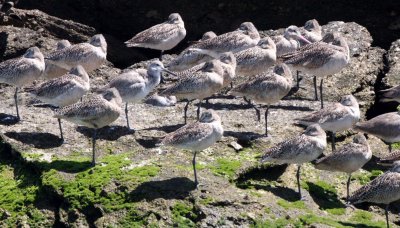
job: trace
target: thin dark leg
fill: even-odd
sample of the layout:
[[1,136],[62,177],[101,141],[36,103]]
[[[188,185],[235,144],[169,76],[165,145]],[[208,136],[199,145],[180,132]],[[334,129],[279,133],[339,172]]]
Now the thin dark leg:
[[296,71],[296,76],[297,80],[296,78],[297,82],[297,87],[299,90],[300,86],[299,83],[300,85],[299,75],[299,71]]
[[385,213],[387,225],[387,228],[391,227],[389,225],[389,217],[388,219],[389,215],[388,217],[389,204],[387,204],[385,208]]
[[320,84],[320,90],[321,104],[321,109],[325,108],[324,107],[323,102],[323,79],[321,79]]
[[315,97],[314,95],[315,102],[316,101],[320,100],[318,99],[317,86],[317,79],[315,75],[313,78],[314,88]]
[[233,87],[233,82],[230,82],[230,86],[232,90]]
[[126,103],[125,107],[125,111],[127,126],[129,130],[130,128],[130,127],[128,115],[128,103]]
[[184,108],[184,124],[188,123],[187,122],[187,113],[188,107],[190,103],[190,101],[187,101],[187,102]]
[[298,186],[298,191],[300,198],[301,201],[302,199],[302,197],[300,183],[300,172],[301,166],[299,163],[296,175]]
[[388,148],[389,146],[389,153],[393,152],[392,151],[392,146],[390,142]]
[[20,118],[18,104],[18,99],[17,95],[18,91],[18,87],[17,86],[15,91],[14,98],[16,109],[17,115],[17,119],[19,122]]
[[95,166],[96,162],[95,148],[95,144],[97,135],[97,129],[94,129],[92,141],[92,166]]
[[61,119],[59,118],[58,117],[58,121],[60,133],[61,141],[63,142],[64,141],[62,127],[61,123]]
[[349,188],[351,180],[351,173],[350,173],[348,178],[347,185],[347,194],[346,201],[349,202]]
[[199,120],[200,116],[201,107],[202,99],[201,99],[198,104],[197,113],[197,120]]
[[242,98],[251,106],[255,109],[257,117],[257,119],[259,122],[261,118],[260,114],[261,116],[259,108],[255,107],[257,106],[251,102],[251,100],[244,97]]
[[164,52],[162,49],[160,55],[159,60],[162,61],[162,57]]
[[268,105],[265,112],[265,136],[268,137],[268,120],[267,122],[269,110],[269,105]]
[[196,157],[197,151],[194,151],[194,154],[192,162],[194,173],[195,183],[196,189],[198,185],[198,183],[196,168]]
[[336,150],[335,145],[335,134],[336,136],[335,132],[331,132],[331,143],[332,151],[335,151]]

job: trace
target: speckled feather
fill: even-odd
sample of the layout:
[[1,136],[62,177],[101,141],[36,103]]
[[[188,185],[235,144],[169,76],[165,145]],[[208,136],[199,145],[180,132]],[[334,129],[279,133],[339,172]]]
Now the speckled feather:
[[369,120],[364,122],[360,122],[355,125],[354,130],[374,135],[382,139],[383,141],[391,143],[400,141],[400,116],[398,112],[389,112],[391,113],[386,113],[375,117]]
[[165,40],[169,38],[175,34],[178,33],[181,28],[180,26],[176,24],[171,24],[166,22],[164,23],[155,25],[139,33],[125,43],[129,46],[141,46],[139,45],[143,43],[150,44],[157,44],[164,40]]

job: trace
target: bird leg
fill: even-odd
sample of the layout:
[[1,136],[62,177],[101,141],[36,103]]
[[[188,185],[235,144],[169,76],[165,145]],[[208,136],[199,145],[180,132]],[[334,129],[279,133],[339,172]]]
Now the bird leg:
[[300,89],[300,82],[303,78],[300,77],[299,74],[300,71],[296,71],[297,85],[297,89]]
[[256,107],[256,105],[251,102],[251,100],[244,97],[243,98],[251,107],[255,109],[257,117],[257,120],[260,121],[261,119],[260,109]]
[[315,97],[314,95],[315,102],[316,101],[320,100],[318,99],[317,86],[317,79],[315,75],[313,78],[314,88]]
[[60,133],[61,141],[64,142],[63,133],[62,129],[61,120],[62,119],[58,118],[58,121]]
[[18,91],[18,87],[17,86],[15,91],[14,98],[16,109],[17,115],[17,119],[19,122],[20,118],[18,106],[18,99],[17,95]]
[[389,204],[387,204],[385,208],[385,214],[386,218],[387,228],[391,227],[389,225],[388,211],[389,209]]
[[233,82],[230,82],[230,89],[233,89]]
[[97,129],[94,129],[92,140],[92,166],[95,166],[96,162],[95,148],[95,144],[97,135]]
[[347,194],[346,201],[349,202],[349,188],[351,180],[351,174],[350,172],[347,182]]
[[389,148],[389,153],[393,152],[392,151],[392,146],[390,142],[388,146]]
[[323,102],[323,79],[321,79],[320,84],[320,90],[321,104],[321,109],[325,108],[324,107]]
[[268,105],[265,112],[265,136],[268,137],[268,125],[267,122],[268,124],[267,118],[268,120],[269,106],[270,105]]
[[301,166],[299,163],[296,175],[298,186],[298,191],[300,198],[301,201],[302,199],[302,197],[300,183],[300,172]]
[[187,122],[187,113],[188,107],[190,103],[190,102],[188,99],[187,102],[184,108],[184,124],[188,123]]
[[162,57],[164,52],[164,50],[161,50],[161,51],[160,55],[159,60],[162,61]]
[[336,150],[335,145],[335,134],[336,136],[335,132],[331,132],[331,143],[332,151],[335,151]]
[[198,104],[197,113],[197,120],[199,120],[200,116],[201,106],[202,100],[201,98]]
[[198,185],[198,183],[196,168],[196,157],[197,151],[194,151],[194,154],[192,162],[194,173],[195,183],[196,189]]
[[127,128],[130,129],[130,127],[128,115],[128,104],[126,101],[125,110],[126,120],[127,124]]

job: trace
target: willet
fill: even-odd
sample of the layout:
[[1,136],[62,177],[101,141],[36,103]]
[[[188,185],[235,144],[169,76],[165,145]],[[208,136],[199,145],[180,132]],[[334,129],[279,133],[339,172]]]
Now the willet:
[[[47,79],[52,79],[58,77],[67,73],[69,71],[65,69],[57,66],[57,65],[52,64],[48,61],[45,60],[45,70],[43,74],[43,77]],[[59,40],[61,41],[57,42],[57,46],[56,50],[60,50],[65,48],[71,46],[70,42],[67,40]]]
[[195,182],[196,188],[198,184],[198,180],[196,170],[196,157],[197,153],[213,145],[216,141],[220,140],[223,134],[223,128],[221,124],[221,119],[215,111],[211,110],[208,110],[203,112],[199,121],[197,122],[186,125],[171,133],[167,134],[163,140],[162,139],[161,145],[174,147],[194,151],[194,154],[192,162],[194,172]]
[[14,99],[16,108],[17,116],[17,120],[20,120],[18,105],[18,89],[23,86],[31,83],[35,80],[39,78],[43,72],[45,68],[45,64],[43,56],[38,47],[30,47],[25,53],[22,57],[7,60],[0,63],[0,83],[4,83],[6,84],[15,86],[16,88],[14,95]]
[[97,130],[98,129],[108,125],[114,121],[119,117],[121,110],[120,106],[122,102],[121,98],[118,92],[115,88],[110,88],[102,92],[102,94],[95,95],[91,98],[85,99],[81,102],[76,103],[59,109],[55,111],[54,117],[60,119],[64,119],[70,122],[90,128],[94,129],[93,133],[92,142],[92,165],[94,166],[96,163],[95,146]]
[[303,28],[304,28],[304,31],[303,35],[306,39],[312,43],[319,41],[322,39],[322,29],[317,20],[315,19],[311,19],[306,22]]
[[186,35],[186,31],[184,26],[184,22],[181,17],[178,13],[173,13],[169,15],[168,20],[163,23],[153,26],[135,35],[134,37],[127,41],[125,43],[127,47],[140,47],[154,49],[161,51],[160,60],[162,60],[162,55],[165,50],[169,50],[175,47]]
[[[28,88],[24,91],[31,93],[34,97],[43,102],[51,105],[57,107],[63,107],[77,102],[84,95],[88,92],[90,88],[89,77],[88,75],[82,66],[78,65],[77,67],[72,68],[69,73],[61,77],[50,80],[32,88]],[[59,126],[60,132],[61,140],[64,141],[62,128],[60,119],[58,119]]]
[[55,51],[46,56],[46,62],[56,65],[67,70],[78,65],[82,65],[88,74],[102,65],[106,61],[107,49],[107,44],[105,39],[103,35],[97,34],[90,38],[89,43],[81,43],[69,46],[64,48],[60,50]]
[[332,106],[330,106],[300,118],[295,119],[299,124],[307,126],[311,124],[317,123],[326,131],[331,132],[332,142],[332,150],[335,150],[335,140],[336,132],[339,132],[347,130],[351,128],[358,122],[360,118],[360,114],[359,105],[356,99],[353,95],[346,95],[341,98],[340,103],[336,103]]
[[160,95],[174,95],[178,99],[188,101],[184,109],[184,119],[186,125],[187,119],[187,110],[188,106],[192,100],[199,99],[197,114],[198,118],[200,114],[200,109],[202,100],[212,95],[220,90],[223,86],[223,76],[224,70],[222,67],[222,63],[218,60],[212,60],[214,61],[207,62],[204,67],[189,76],[183,78],[179,81],[173,85],[161,92]]
[[[346,41],[343,37],[336,35],[338,36],[334,36],[335,40],[330,44],[323,42],[317,42],[304,46],[298,50],[281,56],[278,58],[291,67],[296,70],[304,72],[308,74],[314,75],[314,79],[315,99],[318,100],[317,89],[316,77],[321,77],[329,75],[333,75],[341,71],[350,62],[349,49]],[[323,96],[322,92],[323,78],[321,78],[320,88],[321,102],[321,108],[323,108]]]
[[[265,113],[265,135],[268,136],[268,123],[267,119],[270,105],[277,102],[289,93],[292,83],[292,75],[290,69],[284,64],[280,64],[275,66],[272,74],[265,73],[250,81],[239,85],[233,88],[229,93],[236,96],[243,96],[258,103],[268,104]],[[254,105],[253,105],[256,110],[257,114],[258,120],[260,120],[260,112],[258,108]]]
[[264,162],[268,161],[280,164],[298,164],[297,175],[296,173],[297,180],[298,190],[301,200],[302,198],[300,184],[300,172],[301,164],[312,161],[318,158],[326,147],[326,135],[322,128],[319,125],[315,124],[307,127],[304,133],[299,136],[294,137],[286,140],[282,142],[271,148],[267,149],[260,162]]
[[368,202],[380,204],[386,204],[385,212],[387,227],[389,228],[388,210],[390,203],[396,201],[400,199],[400,161],[396,161],[391,169],[373,180],[356,191],[350,196],[349,200],[352,204],[356,204],[364,202]]
[[141,101],[160,83],[161,77],[161,72],[164,71],[173,74],[173,73],[165,69],[162,63],[158,60],[151,62],[147,69],[137,69],[126,72],[119,75],[111,80],[102,90],[113,87],[117,89],[121,97],[123,102],[125,102],[125,111],[127,126],[130,129],[128,114],[128,103],[137,103]]
[[362,167],[371,159],[372,155],[370,148],[366,139],[363,134],[359,133],[353,138],[353,142],[349,143],[345,145],[337,151],[330,154],[316,161],[315,168],[322,170],[344,172],[348,174],[347,187],[347,195],[346,199],[349,200],[349,189],[351,178],[352,173],[358,170]]
[[389,152],[391,152],[392,148],[391,144],[393,143],[400,142],[400,116],[399,112],[389,112],[391,113],[386,113],[375,117],[367,121],[363,122],[358,122],[354,127],[355,131],[361,132],[373,135],[379,138],[389,145]]
[[384,90],[378,91],[377,96],[378,94],[378,99],[382,102],[386,102],[395,101],[399,103],[400,103],[400,85]]

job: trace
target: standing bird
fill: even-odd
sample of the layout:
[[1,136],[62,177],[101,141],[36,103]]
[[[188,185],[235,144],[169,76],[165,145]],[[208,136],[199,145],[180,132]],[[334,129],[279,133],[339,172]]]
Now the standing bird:
[[222,64],[219,60],[214,60],[207,63],[200,69],[196,72],[185,77],[173,85],[161,92],[160,95],[167,96],[172,95],[177,97],[177,99],[186,100],[187,102],[184,109],[184,117],[185,125],[187,122],[187,112],[188,106],[192,100],[199,99],[197,114],[198,120],[200,113],[201,103],[203,99],[209,97],[220,90],[223,86],[223,76],[224,70]]
[[[269,106],[274,103],[278,102],[280,100],[289,93],[292,85],[292,75],[290,69],[284,64],[280,64],[275,66],[272,74],[268,73],[265,73],[252,80],[239,85],[233,88],[229,93],[236,96],[243,96],[256,102],[259,103],[267,104],[267,108],[265,112],[265,135],[268,136],[267,117],[268,119]],[[259,121],[260,119],[260,111],[254,104],[253,107],[255,108],[257,115]]]
[[126,72],[121,74],[114,78],[103,88],[100,90],[105,90],[109,88],[116,88],[121,96],[123,102],[125,102],[125,111],[127,126],[130,129],[128,114],[128,102],[137,103],[141,101],[160,83],[161,77],[161,72],[164,71],[173,74],[173,73],[165,69],[161,61],[156,60],[156,61],[151,62],[147,69],[137,69]]
[[[316,76],[321,77],[329,75],[333,75],[341,71],[345,67],[349,64],[350,60],[349,52],[349,48],[346,41],[343,37],[336,35],[338,36],[334,36],[335,40],[330,44],[323,42],[316,42],[305,46],[296,51],[280,56],[279,59],[290,66],[292,68],[296,70],[304,72],[308,74],[314,75],[314,79],[315,99],[318,100],[317,87]],[[323,92],[322,94],[323,86],[323,78],[321,78],[320,87],[321,104],[321,108],[323,108]]]
[[120,96],[118,92],[115,88],[110,88],[99,94],[92,97],[79,102],[59,109],[55,111],[54,117],[60,119],[64,119],[70,122],[90,128],[94,129],[93,133],[92,142],[92,164],[94,167],[96,163],[95,146],[97,130],[98,129],[108,125],[114,121],[119,118],[120,112],[120,108],[122,101]]
[[379,91],[377,92],[378,98],[381,102],[386,102],[395,101],[399,103],[400,103],[400,85],[393,87],[388,89]]
[[[36,98],[43,102],[51,105],[57,107],[62,107],[76,103],[84,95],[88,92],[90,88],[89,77],[88,75],[82,66],[78,65],[77,67],[72,68],[70,72],[58,78],[53,79],[45,82],[35,87],[31,88],[27,88],[25,91],[29,92]],[[61,140],[64,141],[62,128],[61,124],[61,120],[58,118]]]
[[389,204],[400,199],[400,161],[396,161],[391,169],[376,178],[370,182],[354,192],[353,194],[349,199],[349,203],[356,204],[364,202],[368,202],[380,204],[386,204],[385,211],[386,220],[387,226],[389,228],[389,221],[388,216]]
[[183,21],[181,17],[178,13],[173,13],[169,15],[168,20],[163,23],[153,26],[135,35],[134,37],[127,41],[125,43],[127,47],[140,47],[161,50],[160,61],[162,60],[162,55],[165,50],[169,50],[173,48],[186,36],[186,32]]
[[306,22],[303,28],[304,28],[304,31],[303,35],[306,39],[312,43],[319,41],[322,39],[322,29],[317,20],[315,19],[311,19]]
[[353,142],[349,143],[345,145],[337,151],[330,154],[316,161],[315,168],[322,170],[344,172],[348,174],[347,189],[347,195],[346,199],[349,200],[349,189],[351,178],[352,173],[358,170],[362,167],[371,159],[372,155],[370,148],[366,139],[364,135],[360,133],[353,137]]
[[173,60],[168,64],[167,68],[171,70],[177,70],[182,71],[209,60],[209,56],[205,58],[204,52],[198,52],[197,49],[201,49],[215,53],[219,53],[230,52],[235,53],[240,51],[251,47],[256,46],[260,39],[258,31],[254,25],[250,22],[245,22],[240,25],[240,27],[234,31],[226,33],[220,35],[197,43],[191,46],[180,54],[177,58]]
[[[45,60],[45,70],[43,74],[43,77],[47,79],[52,79],[58,77],[67,73],[69,71],[65,69],[57,66],[58,65],[51,64],[49,61]],[[60,50],[65,48],[71,46],[70,42],[67,40],[59,40],[61,41],[57,42],[57,46],[56,50]]]
[[332,144],[332,150],[335,151],[335,142],[336,132],[339,132],[347,130],[351,128],[358,122],[360,118],[360,114],[359,105],[356,99],[353,95],[346,95],[341,98],[340,103],[336,103],[332,106],[328,107],[312,113],[303,117],[294,119],[300,124],[307,126],[312,124],[317,123],[326,131],[331,132]]
[[43,72],[45,68],[44,56],[37,47],[31,47],[26,51],[22,57],[7,60],[0,63],[0,83],[4,83],[10,85],[16,86],[14,97],[17,115],[17,120],[20,120],[18,105],[18,96],[17,98],[18,89],[23,86],[31,83],[35,80],[39,78]]
[[97,34],[90,38],[89,43],[81,43],[69,46],[51,53],[45,58],[47,62],[65,69],[68,70],[79,65],[83,66],[87,73],[89,73],[98,68],[106,61],[107,49],[107,44],[105,39],[103,35]]
[[300,184],[300,172],[301,164],[312,161],[318,158],[326,147],[326,135],[322,128],[318,124],[314,124],[307,127],[304,133],[299,136],[294,137],[286,140],[278,144],[271,148],[267,149],[260,162],[264,162],[268,161],[280,164],[298,164],[297,175],[296,173],[297,180],[298,190],[301,200],[302,198]]
[[166,135],[162,141],[161,145],[174,147],[194,151],[192,163],[194,172],[195,184],[197,188],[198,182],[196,170],[196,154],[201,151],[213,145],[217,141],[221,139],[223,134],[223,128],[221,124],[221,119],[215,111],[211,110],[206,110],[208,111],[203,112],[199,121],[197,122],[186,125],[173,132]]
[[386,113],[375,117],[367,121],[357,123],[353,128],[356,131],[365,133],[373,135],[379,138],[387,144],[389,148],[389,152],[393,151],[392,150],[392,143],[400,142],[400,116],[399,112],[389,112],[391,113]]

